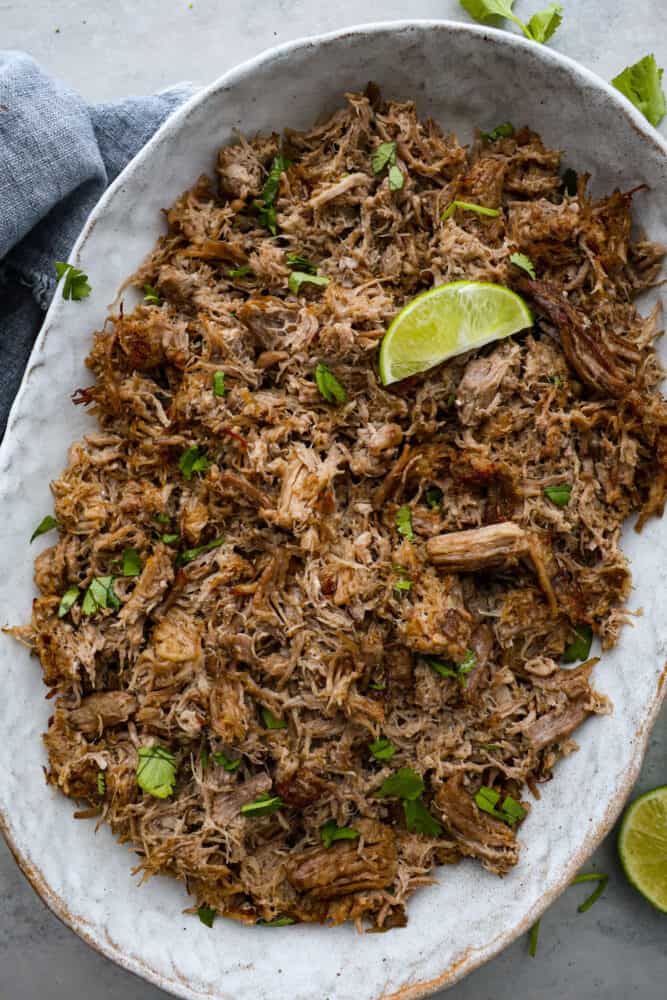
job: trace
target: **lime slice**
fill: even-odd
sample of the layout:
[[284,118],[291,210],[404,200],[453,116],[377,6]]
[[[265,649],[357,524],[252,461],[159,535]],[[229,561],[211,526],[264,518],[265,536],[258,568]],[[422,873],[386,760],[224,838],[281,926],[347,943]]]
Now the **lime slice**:
[[667,784],[639,796],[627,809],[622,820],[618,842],[619,855],[625,872],[631,884],[650,902],[658,909],[667,914]]
[[477,348],[532,326],[533,320],[530,310],[522,298],[505,287],[491,283],[468,281],[458,281],[436,287],[414,298],[394,319],[383,339],[380,350],[379,370],[382,383],[387,385],[431,368],[454,356]]

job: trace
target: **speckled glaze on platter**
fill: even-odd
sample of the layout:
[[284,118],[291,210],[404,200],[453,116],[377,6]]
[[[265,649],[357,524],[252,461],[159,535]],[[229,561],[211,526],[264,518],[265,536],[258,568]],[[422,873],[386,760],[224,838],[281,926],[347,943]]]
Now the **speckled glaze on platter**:
[[[49,713],[38,664],[9,638],[0,642],[0,670],[4,695],[0,708],[0,825],[23,871],[54,912],[104,955],[179,997],[218,1000],[331,997],[337,1000],[407,1000],[449,985],[501,950],[529,925],[565,886],[615,820],[638,773],[648,735],[664,694],[667,623],[661,600],[667,576],[667,521],[653,520],[639,536],[628,527],[623,542],[635,575],[631,606],[644,612],[594,671],[595,685],[614,700],[614,715],[592,718],[577,732],[581,750],[562,762],[521,831],[521,863],[502,881],[470,863],[438,869],[438,884],[420,890],[410,901],[408,927],[385,934],[359,935],[349,926],[330,929],[307,925],[268,930],[218,920],[211,931],[181,911],[189,903],[180,884],[158,877],[139,889],[131,874],[132,858],[103,828],[94,837],[89,822],[74,822],[71,803],[44,785],[41,738]],[[591,173],[594,192],[646,183],[650,190],[635,200],[636,218],[652,238],[667,242],[667,146],[628,102],[592,74],[550,50],[511,34],[448,22],[399,22],[361,27],[289,44],[264,54],[225,75],[175,114],[111,187],[90,218],[70,259],[89,274],[94,294],[79,304],[55,299],[34,350],[0,450],[0,601],[3,623],[26,621],[33,593],[32,559],[48,538],[26,547],[33,527],[52,508],[48,484],[64,466],[68,444],[93,427],[93,420],[70,403],[70,393],[91,380],[84,366],[92,330],[99,327],[122,282],[149,250],[162,227],[161,211],[203,171],[211,171],[215,152],[238,128],[245,133],[308,125],[338,104],[342,93],[376,80],[388,96],[417,99],[419,114],[430,114],[468,142],[476,124],[485,128],[506,120],[535,127],[548,145],[566,150],[565,164]]]

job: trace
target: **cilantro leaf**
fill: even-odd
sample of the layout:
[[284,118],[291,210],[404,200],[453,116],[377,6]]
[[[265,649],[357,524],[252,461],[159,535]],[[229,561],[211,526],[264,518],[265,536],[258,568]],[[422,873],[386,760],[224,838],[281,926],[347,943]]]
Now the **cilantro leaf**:
[[412,582],[407,576],[401,576],[395,580],[393,585],[395,590],[401,592],[405,592],[410,590],[412,586]]
[[142,790],[159,799],[167,799],[173,792],[177,769],[175,756],[165,748],[159,745],[139,747],[138,752],[139,761],[136,775],[138,785]]
[[562,661],[568,663],[586,660],[589,655],[592,643],[593,633],[591,626],[586,624],[575,626],[575,637],[571,643],[565,649],[562,656]]
[[216,909],[204,904],[197,909],[197,913],[200,920],[207,928],[212,928],[217,913]]
[[325,276],[299,271],[292,271],[289,276],[288,283],[288,288],[294,295],[298,295],[302,284],[312,284],[318,286],[325,287],[330,283],[330,279]]
[[409,541],[414,541],[415,536],[413,530],[411,508],[407,505],[402,505],[397,511],[395,517],[395,523],[398,532]]
[[563,507],[568,505],[571,497],[572,486],[569,484],[562,484],[557,486],[548,486],[543,488],[544,495],[553,503],[558,506]]
[[213,378],[213,392],[216,397],[224,397],[226,389],[225,384],[225,373],[219,370],[214,373]]
[[458,672],[455,667],[436,657],[426,657],[425,660],[428,666],[441,676],[458,679]]
[[72,586],[66,590],[61,599],[58,610],[58,617],[61,618],[65,616],[71,609],[77,601],[80,595],[80,589],[76,586]]
[[[225,541],[224,536],[221,536],[208,543],[188,549],[184,550],[177,555],[176,561],[176,565],[180,567],[192,561],[202,554],[222,545]],[[164,539],[172,537],[170,536],[163,536]],[[178,538],[178,536],[174,536],[174,540]]]
[[357,839],[360,833],[352,827],[339,827],[332,819],[320,827],[320,838],[325,848],[329,850],[335,841]]
[[563,12],[562,4],[553,1],[546,9],[533,15],[528,23],[528,31],[533,40],[542,44],[549,40],[562,22]]
[[381,143],[374,151],[371,158],[372,173],[379,174],[387,165],[394,166],[396,157],[396,143],[393,141]]
[[241,764],[241,758],[230,758],[223,752],[217,751],[210,754],[215,763],[223,768],[226,772],[233,773],[238,770]]
[[150,304],[161,305],[162,300],[157,290],[151,284],[144,284],[143,288],[144,294],[144,301]]
[[500,794],[492,788],[482,785],[474,797],[476,804],[480,809],[512,826],[526,815],[526,810],[511,796],[507,794],[501,805],[497,808],[500,798]]
[[425,492],[425,498],[428,505],[431,509],[439,509],[441,505],[443,497],[443,492],[438,486],[431,486]]
[[403,805],[407,827],[409,831],[432,837],[439,837],[442,833],[442,826],[430,813],[420,798],[410,800],[404,800]]
[[187,448],[182,454],[179,459],[179,468],[185,479],[189,481],[196,472],[204,472],[208,470],[212,464],[202,449],[198,445],[194,445]]
[[514,128],[512,124],[508,122],[509,123],[503,123],[497,126],[489,132],[481,132],[481,138],[486,142],[492,142],[496,141],[500,138],[506,138],[514,136]]
[[58,526],[57,520],[51,515],[46,515],[40,522],[33,532],[28,543],[32,543],[34,539]]
[[484,206],[460,200],[454,200],[448,206],[441,215],[441,220],[445,221],[454,215],[456,210],[460,210],[471,211],[483,216],[492,217],[497,217],[501,214],[499,209],[494,209]]
[[104,771],[98,771],[97,778],[97,792],[100,797],[104,797],[106,790],[106,776]]
[[89,296],[92,290],[88,280],[88,275],[67,262],[55,261],[54,266],[57,274],[58,280],[65,278],[62,286],[62,297],[67,300],[71,299],[77,301],[81,300]]
[[256,924],[268,927],[280,927],[294,924],[296,921],[292,918],[288,916],[281,916],[269,921],[260,919]]
[[267,706],[261,706],[261,714],[265,727],[270,730],[279,730],[287,728],[287,722],[275,716]]
[[131,577],[140,575],[142,570],[141,561],[139,555],[133,547],[126,547],[122,554],[122,574],[126,577]]
[[392,775],[384,780],[377,793],[377,797],[396,797],[409,800],[416,800],[424,792],[424,782],[420,775],[411,768],[400,768]]
[[392,165],[389,170],[388,177],[389,187],[390,191],[396,191],[402,189],[404,182],[404,176],[401,170],[396,165]]
[[533,263],[527,255],[520,253],[513,253],[510,257],[510,262],[517,267],[522,269],[529,274],[532,279],[536,279],[536,272]]
[[232,268],[227,270],[227,276],[233,280],[240,279],[246,277],[251,273],[251,269],[249,265],[243,265],[236,268]]
[[329,402],[344,403],[347,399],[347,394],[344,388],[327,366],[322,363],[318,363],[315,370],[315,379],[319,392],[324,399]]
[[295,253],[287,254],[287,262],[291,268],[299,272],[313,275],[317,274],[317,265],[306,257]]
[[662,120],[666,112],[665,94],[662,88],[663,69],[658,67],[655,57],[652,53],[646,56],[631,66],[627,67],[611,81],[613,86],[632,102],[634,106],[638,108],[652,125],[657,126]]
[[425,661],[429,667],[441,676],[459,680],[464,686],[466,682],[466,675],[470,673],[474,668],[476,663],[476,658],[474,652],[468,649],[462,661],[458,664],[450,664],[436,657],[425,657]]
[[379,761],[390,761],[396,753],[396,749],[392,743],[386,738],[380,738],[369,744],[369,749],[374,758]]
[[474,653],[470,648],[465,653],[464,658],[458,665],[458,672],[460,676],[469,674],[474,668],[476,664],[476,658]]
[[177,533],[165,533],[159,536],[161,541],[166,544],[172,544],[178,541],[180,537]]
[[82,614],[91,615],[102,609],[120,610],[121,603],[113,588],[114,576],[100,576],[92,579],[85,593],[82,605]]
[[284,804],[282,800],[279,796],[271,796],[267,791],[258,795],[256,799],[244,804],[240,808],[240,813],[244,815],[260,817],[270,814],[280,809]]
[[493,17],[499,17],[508,18],[512,17],[512,7],[515,0],[460,0],[461,6],[476,20],[484,22]]

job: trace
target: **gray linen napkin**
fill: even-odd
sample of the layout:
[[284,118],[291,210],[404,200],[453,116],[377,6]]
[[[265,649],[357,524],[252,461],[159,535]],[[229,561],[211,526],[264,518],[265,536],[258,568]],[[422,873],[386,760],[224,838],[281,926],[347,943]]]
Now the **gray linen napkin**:
[[19,385],[33,343],[57,283],[53,260],[65,260],[87,217],[105,189],[170,113],[194,92],[190,84],[180,84],[154,96],[131,98],[115,103],[89,105],[67,86],[43,73],[31,58],[20,52],[0,51],[0,439],[4,433],[8,413]]

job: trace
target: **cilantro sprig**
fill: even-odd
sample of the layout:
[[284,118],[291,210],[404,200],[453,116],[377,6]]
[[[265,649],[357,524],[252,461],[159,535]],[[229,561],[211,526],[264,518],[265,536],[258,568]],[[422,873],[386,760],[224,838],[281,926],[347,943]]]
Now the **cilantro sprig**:
[[613,86],[623,94],[647,119],[652,125],[657,126],[662,120],[667,110],[665,95],[662,86],[663,69],[658,67],[654,54],[650,54],[641,59],[636,63],[626,68],[611,81]]
[[81,609],[83,614],[90,616],[103,609],[118,611],[121,607],[121,603],[113,587],[114,577],[110,575],[93,577],[85,593]]
[[533,15],[527,25],[512,12],[514,0],[460,0],[461,6],[476,20],[484,23],[496,17],[504,18],[513,22],[529,40],[541,43],[548,41],[562,22],[563,11],[562,4],[555,2],[550,3],[547,8]]
[[64,278],[62,286],[62,297],[67,300],[79,301],[89,296],[92,290],[88,279],[88,275],[76,268],[71,264],[60,261],[55,261],[54,266],[59,281]]
[[532,261],[527,255],[520,253],[512,253],[510,257],[510,262],[515,266],[525,271],[532,279],[536,279],[536,272]]

